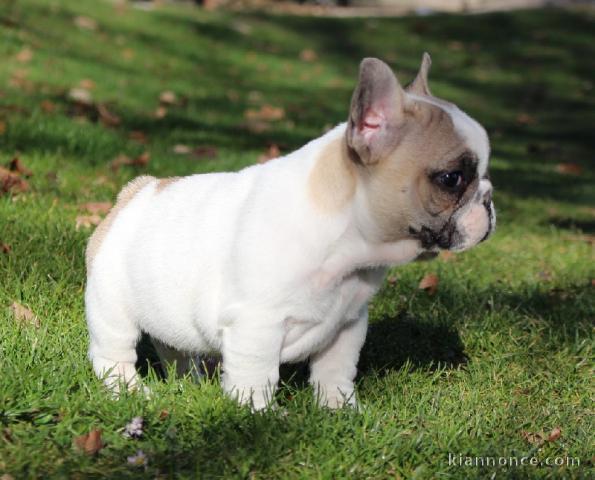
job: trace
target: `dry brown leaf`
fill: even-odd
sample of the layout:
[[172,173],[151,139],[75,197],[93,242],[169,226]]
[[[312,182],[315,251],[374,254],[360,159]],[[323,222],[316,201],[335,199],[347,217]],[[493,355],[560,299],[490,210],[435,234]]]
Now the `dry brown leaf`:
[[12,172],[4,167],[0,167],[0,194],[5,193],[13,192],[20,193],[28,191],[29,187],[28,183],[16,173]]
[[270,144],[266,151],[258,157],[258,163],[264,163],[272,159],[277,158],[281,155],[281,153],[279,147],[275,144]]
[[79,81],[79,87],[88,90],[92,90],[95,88],[96,84],[93,80],[86,78]]
[[131,60],[134,58],[135,54],[134,50],[133,50],[129,48],[125,48],[121,53],[122,57],[126,60]]
[[581,166],[581,165],[574,163],[561,163],[556,165],[556,170],[557,172],[562,174],[579,175],[581,174],[583,170]]
[[387,278],[387,282],[392,285],[396,284],[398,280],[398,278],[396,276],[392,275]]
[[81,210],[86,211],[92,214],[101,214],[105,215],[109,212],[112,206],[112,202],[88,202],[80,205],[79,208]]
[[444,250],[440,252],[439,257],[441,260],[447,262],[455,259],[456,258],[456,254],[453,252],[448,250]]
[[95,429],[86,434],[74,438],[74,442],[75,446],[84,453],[88,455],[95,455],[105,446],[101,438],[101,430]]
[[14,157],[10,162],[8,166],[11,172],[16,172],[22,176],[29,177],[33,175],[33,173],[31,170],[24,166],[22,162],[19,157]]
[[536,121],[534,117],[527,113],[523,112],[518,114],[516,118],[516,122],[520,125],[532,125],[536,123]]
[[3,135],[5,133],[6,129],[6,122],[2,121],[0,121],[0,135]]
[[300,56],[300,59],[307,62],[311,62],[316,61],[318,57],[315,51],[311,49],[303,49],[300,53],[299,58]]
[[214,146],[210,146],[202,146],[196,147],[192,150],[191,155],[192,157],[197,159],[212,158],[216,158],[218,155],[218,148]]
[[97,111],[99,115],[100,120],[105,126],[112,127],[120,125],[121,121],[120,117],[110,112],[104,104],[97,104]]
[[549,442],[553,442],[557,440],[561,437],[561,430],[559,427],[555,427],[550,433],[547,438],[548,443]]
[[422,279],[419,284],[418,288],[426,291],[428,294],[433,295],[436,293],[438,287],[439,281],[439,277],[435,274],[426,274]]
[[269,122],[283,119],[285,115],[284,109],[280,107],[275,107],[268,104],[264,104],[260,109],[249,109],[244,112],[244,117],[248,120],[261,121],[265,121]]
[[261,120],[249,120],[243,124],[243,127],[247,129],[250,132],[259,134],[268,131],[271,127],[269,123]]
[[144,144],[148,143],[148,138],[147,136],[144,132],[136,130],[135,131],[131,131],[128,136],[131,140]]
[[163,104],[170,105],[175,105],[177,102],[177,95],[172,91],[162,91],[159,97],[159,101]]
[[166,409],[162,409],[159,415],[159,420],[162,421],[169,417],[170,414],[168,410]]
[[538,433],[534,433],[523,431],[522,430],[521,435],[528,443],[529,443],[536,446],[541,446],[544,442],[542,435]]
[[153,115],[155,118],[160,119],[164,118],[167,114],[167,108],[163,106],[158,106]]
[[46,99],[41,102],[40,103],[40,108],[46,113],[52,113],[56,110],[56,105],[51,101]]
[[31,61],[33,57],[33,50],[29,47],[25,47],[22,49],[16,54],[15,59],[20,63],[27,63]]
[[74,19],[74,24],[78,27],[82,29],[93,31],[97,30],[97,21],[92,18],[85,16],[76,16]]
[[9,254],[11,252],[12,248],[9,244],[4,243],[0,243],[0,251],[5,254]]
[[38,317],[28,308],[15,301],[10,307],[14,317],[19,323],[27,325],[31,325],[35,327],[35,328],[39,328],[40,324]]
[[111,163],[111,170],[116,171],[122,166],[127,166],[125,165],[134,166],[145,167],[149,163],[150,157],[150,152],[144,152],[133,159],[124,154],[119,154]]
[[188,154],[191,152],[191,148],[187,145],[181,144],[176,144],[172,149],[174,153],[182,155]]
[[97,226],[102,220],[101,216],[97,214],[90,215],[80,215],[76,217],[75,229],[78,231],[82,228],[89,228],[93,226]]

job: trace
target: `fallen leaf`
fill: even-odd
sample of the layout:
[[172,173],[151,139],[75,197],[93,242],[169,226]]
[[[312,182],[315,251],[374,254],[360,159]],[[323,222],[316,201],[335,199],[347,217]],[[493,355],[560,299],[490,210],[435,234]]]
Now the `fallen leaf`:
[[198,159],[209,158],[216,158],[218,155],[218,151],[217,147],[213,146],[200,146],[193,149],[191,153],[191,156]]
[[555,427],[550,433],[547,438],[548,443],[549,442],[553,442],[557,440],[561,437],[561,430],[559,427]]
[[392,285],[396,284],[398,279],[396,276],[392,275],[387,278],[387,282]]
[[88,455],[94,455],[98,453],[104,446],[101,437],[101,430],[95,429],[86,434],[74,438],[74,442],[75,446],[84,453]]
[[561,163],[557,165],[556,166],[556,170],[557,172],[562,174],[579,175],[581,174],[583,170],[581,166],[581,165],[574,163]]
[[100,121],[106,126],[111,127],[120,125],[121,121],[120,117],[110,112],[104,104],[97,104],[97,113],[98,111]]
[[135,54],[134,50],[133,50],[129,48],[125,48],[122,52],[121,54],[124,59],[127,60],[131,60],[134,58]]
[[6,129],[6,122],[2,121],[0,121],[0,135],[3,135],[5,133]]
[[82,228],[89,228],[93,226],[97,226],[102,220],[101,216],[97,214],[90,215],[80,215],[76,217],[75,229],[78,231]]
[[516,122],[520,125],[532,125],[536,123],[535,118],[529,114],[524,112],[518,114],[516,118]]
[[0,246],[0,251],[5,254],[9,254],[11,252],[12,248],[9,244],[3,243],[1,243]]
[[170,105],[175,105],[177,102],[177,98],[176,94],[172,91],[167,90],[169,91],[162,91],[159,97],[159,101],[163,104]]
[[27,177],[33,176],[33,172],[31,170],[24,166],[22,162],[19,157],[14,157],[10,162],[8,166],[10,170],[11,171],[16,172],[21,175]]
[[89,91],[83,88],[76,87],[69,90],[68,94],[68,98],[76,103],[87,106],[91,106],[93,103],[92,95]]
[[92,90],[94,89],[96,85],[94,81],[90,79],[86,78],[81,80],[80,80],[78,85],[82,88],[88,90]]
[[22,324],[26,324],[34,326],[36,328],[40,328],[40,323],[38,317],[28,308],[24,306],[17,302],[13,302],[10,308],[12,312],[15,319]]
[[244,112],[244,117],[248,120],[277,121],[285,117],[285,112],[283,108],[279,107],[275,107],[268,104],[264,104],[260,109],[249,109]]
[[162,421],[169,417],[170,414],[168,410],[166,409],[162,409],[158,417],[160,421]]
[[129,132],[128,138],[132,140],[141,143],[145,144],[148,143],[148,138],[144,132],[136,130]]
[[191,153],[191,149],[192,148],[187,145],[181,144],[176,144],[172,149],[174,153],[182,155]]
[[439,257],[442,261],[448,262],[455,259],[456,258],[456,254],[453,252],[448,250],[444,250],[440,252]]
[[303,49],[300,53],[299,55],[300,59],[307,62],[311,62],[316,61],[318,57],[315,51],[311,49]]
[[523,431],[522,430],[521,435],[528,443],[529,443],[533,445],[540,446],[544,443],[543,436],[538,433],[534,433]]
[[111,163],[111,169],[116,172],[122,166],[135,166],[144,167],[149,164],[150,157],[150,153],[146,151],[136,157],[132,158],[124,154],[118,155]]
[[133,159],[133,161],[132,165],[137,166],[144,167],[148,165],[150,158],[150,154],[147,150],[141,154]]
[[33,57],[33,50],[29,47],[25,47],[22,49],[16,54],[15,59],[20,63],[27,63],[31,61]]
[[439,282],[439,277],[435,274],[426,274],[422,279],[419,284],[418,288],[426,291],[429,295],[433,295],[436,293]]
[[88,202],[80,205],[79,207],[81,210],[86,211],[92,214],[107,214],[110,210],[112,206],[112,202]]
[[98,25],[96,21],[92,18],[85,16],[76,16],[74,19],[74,24],[78,27],[82,29],[93,31],[95,31],[96,30]]
[[5,473],[0,477],[0,480],[15,480],[13,476],[11,474]]
[[0,167],[0,193],[14,193],[12,192],[22,193],[28,191],[29,187],[28,183],[16,173],[12,172],[4,167]]
[[160,119],[164,118],[167,114],[167,108],[163,106],[158,106],[153,115],[155,118]]
[[47,100],[43,100],[40,104],[40,108],[46,113],[52,113],[56,110],[56,106],[52,101],[45,99]]
[[279,147],[275,144],[270,144],[266,151],[258,157],[258,163],[264,163],[272,159],[277,158],[281,155],[281,153]]

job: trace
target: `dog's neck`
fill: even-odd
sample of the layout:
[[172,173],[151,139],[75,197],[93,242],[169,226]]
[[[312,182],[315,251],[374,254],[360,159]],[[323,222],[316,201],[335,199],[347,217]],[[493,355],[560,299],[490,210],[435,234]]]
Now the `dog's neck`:
[[308,195],[316,210],[323,216],[328,216],[330,222],[337,221],[341,231],[335,241],[329,247],[328,255],[321,268],[323,283],[333,283],[356,270],[364,268],[393,266],[406,263],[416,258],[422,251],[418,241],[410,238],[388,243],[376,239],[380,237],[374,233],[376,229],[373,219],[369,214],[369,207],[364,187],[361,183],[362,167],[355,164],[349,154],[345,138],[346,124],[342,124],[315,141],[321,152],[316,155],[308,176]]

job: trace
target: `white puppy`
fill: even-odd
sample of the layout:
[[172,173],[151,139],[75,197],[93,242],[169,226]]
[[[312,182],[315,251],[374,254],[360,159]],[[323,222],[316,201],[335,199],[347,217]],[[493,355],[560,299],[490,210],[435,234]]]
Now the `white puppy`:
[[87,251],[86,313],[90,335],[89,355],[96,373],[114,388],[122,381],[131,386],[136,383],[136,344],[142,331],[153,337],[165,361],[176,361],[180,374],[189,369],[197,356],[214,352],[223,354],[223,389],[258,410],[268,405],[278,381],[280,364],[309,358],[312,383],[322,404],[332,407],[355,403],[354,382],[359,353],[367,331],[367,303],[379,287],[387,266],[403,264],[436,249],[464,250],[485,239],[494,228],[495,217],[487,171],[490,144],[483,128],[454,105],[431,96],[426,82],[430,59],[426,53],[416,80],[404,90],[388,66],[378,59],[365,59],[360,66],[359,83],[354,93],[348,121],[285,157],[235,172],[162,179],[146,176],[133,180],[119,194],[117,204],[92,236]]

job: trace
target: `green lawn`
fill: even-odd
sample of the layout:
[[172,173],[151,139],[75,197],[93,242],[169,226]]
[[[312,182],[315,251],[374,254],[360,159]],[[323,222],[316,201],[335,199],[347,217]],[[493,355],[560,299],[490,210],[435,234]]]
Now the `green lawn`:
[[[592,478],[594,459],[592,328],[595,308],[593,238],[595,223],[594,124],[595,21],[587,11],[548,10],[476,16],[437,16],[391,19],[329,19],[203,12],[188,5],[164,6],[148,12],[103,1],[5,0],[0,8],[0,166],[17,156],[32,173],[26,193],[0,193],[0,396],[0,473],[16,478],[198,478]],[[238,169],[256,162],[272,143],[287,153],[345,118],[360,58],[373,55],[389,61],[404,84],[413,77],[424,49],[433,55],[431,86],[435,94],[454,101],[484,124],[492,138],[492,174],[499,225],[493,238],[470,252],[394,270],[371,307],[372,323],[360,363],[358,386],[362,412],[317,410],[303,381],[305,366],[284,368],[279,400],[284,408],[255,415],[222,396],[216,376],[197,386],[189,380],[163,380],[151,369],[146,381],[155,393],[149,400],[136,394],[113,400],[93,374],[86,358],[87,337],[83,304],[85,245],[91,229],[74,227],[85,202],[112,201],[123,183],[142,172],[163,176]],[[525,457],[579,459],[580,466],[469,467],[449,465],[449,456]],[[97,455],[85,455],[73,446],[74,438],[100,428],[105,446]],[[124,438],[121,430],[135,415],[145,418],[144,436],[136,440]],[[120,153],[134,159],[145,151],[151,153],[148,166],[109,166]],[[13,301],[36,313],[39,327],[15,320]],[[417,288],[422,276],[437,273],[440,282],[434,296]],[[80,83],[91,93],[91,106],[84,107],[70,98]],[[148,465],[134,467],[126,459],[141,449]],[[174,103],[158,109],[163,91],[175,93]],[[174,153],[176,144],[200,149],[193,154]],[[561,437],[540,443],[554,428],[561,428]]]

